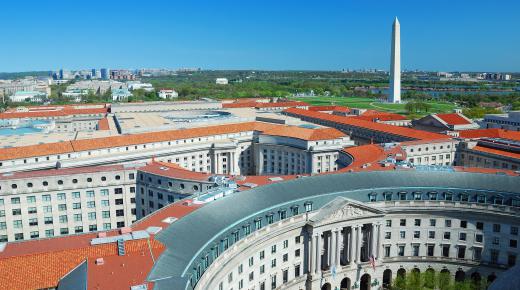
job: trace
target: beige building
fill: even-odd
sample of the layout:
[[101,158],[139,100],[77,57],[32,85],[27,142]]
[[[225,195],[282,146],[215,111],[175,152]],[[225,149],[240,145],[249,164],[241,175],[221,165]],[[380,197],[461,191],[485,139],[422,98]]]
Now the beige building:
[[0,242],[4,242],[82,233],[107,230],[129,226],[136,220],[135,199],[137,166],[115,165],[68,169],[57,169],[7,174],[0,175]]

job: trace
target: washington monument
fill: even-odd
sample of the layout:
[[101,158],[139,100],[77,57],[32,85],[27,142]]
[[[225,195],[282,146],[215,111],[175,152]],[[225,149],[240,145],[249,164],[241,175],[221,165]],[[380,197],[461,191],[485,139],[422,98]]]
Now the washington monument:
[[401,103],[401,68],[400,45],[400,24],[396,16],[393,24],[392,31],[391,61],[390,74],[390,89],[389,94],[388,101],[392,103]]

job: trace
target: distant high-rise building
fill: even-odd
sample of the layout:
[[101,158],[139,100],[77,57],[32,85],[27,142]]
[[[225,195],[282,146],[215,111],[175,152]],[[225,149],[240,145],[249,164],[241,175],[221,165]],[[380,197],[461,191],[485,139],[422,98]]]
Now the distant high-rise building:
[[91,77],[92,79],[96,78],[96,76],[97,70],[95,69],[91,69]]
[[392,31],[392,38],[391,57],[390,80],[390,89],[388,101],[392,103],[400,103],[401,99],[401,70],[400,47],[400,24],[396,16],[393,24]]
[[101,78],[104,80],[108,80],[109,78],[109,70],[105,68],[101,68]]

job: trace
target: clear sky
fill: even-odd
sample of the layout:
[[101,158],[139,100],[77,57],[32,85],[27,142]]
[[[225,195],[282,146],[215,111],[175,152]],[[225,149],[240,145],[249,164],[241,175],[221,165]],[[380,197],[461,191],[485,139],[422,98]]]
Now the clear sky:
[[394,17],[398,15],[401,24],[402,69],[485,71],[520,71],[520,0],[370,0],[316,1],[298,0],[215,0],[211,1],[189,0],[159,0],[125,1],[97,0],[82,1],[72,0],[7,0],[2,2],[0,13],[1,40],[0,47],[0,71],[48,70],[62,68],[74,69],[95,67],[124,68],[156,67],[161,68],[200,67],[204,69],[259,69],[330,70],[372,68],[389,69],[391,26]]

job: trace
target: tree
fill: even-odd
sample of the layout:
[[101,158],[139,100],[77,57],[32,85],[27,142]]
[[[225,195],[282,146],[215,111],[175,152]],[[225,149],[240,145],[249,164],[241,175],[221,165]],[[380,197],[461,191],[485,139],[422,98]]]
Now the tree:
[[404,275],[397,275],[391,288],[393,290],[485,290],[488,285],[486,281],[474,280],[467,278],[463,281],[457,281],[447,272],[436,273],[433,269],[429,269],[422,273],[415,269]]

